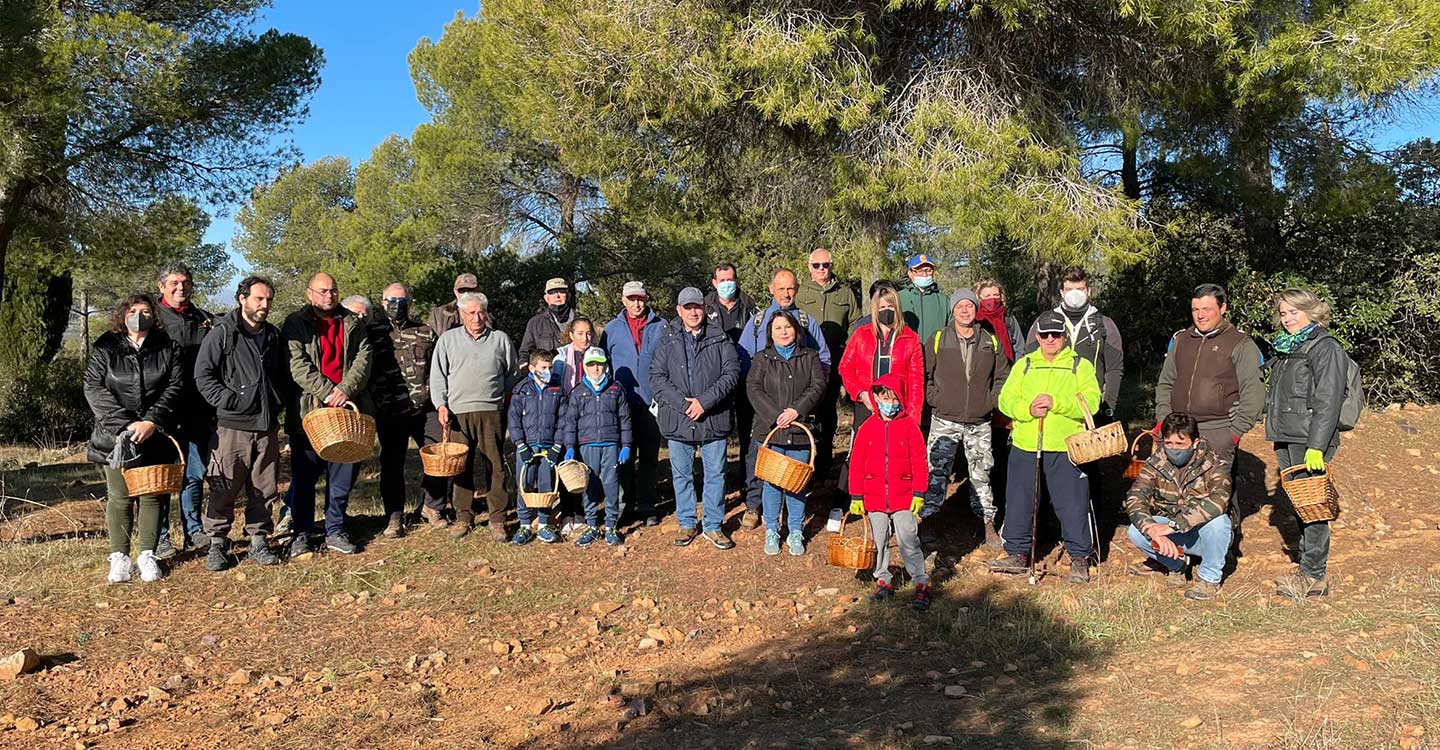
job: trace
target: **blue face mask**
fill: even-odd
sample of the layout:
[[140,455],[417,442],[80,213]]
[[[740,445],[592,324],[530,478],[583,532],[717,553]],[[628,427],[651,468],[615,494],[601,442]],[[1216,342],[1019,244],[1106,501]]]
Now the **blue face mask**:
[[552,375],[552,369],[547,368],[545,369],[536,369],[531,371],[532,376],[538,384],[545,385],[550,382]]
[[738,290],[738,286],[736,282],[732,280],[727,280],[716,283],[716,290],[719,296],[724,299],[730,299],[734,298]]
[[934,282],[933,276],[917,276],[913,278],[914,284],[918,287],[923,289],[931,286]]
[[785,346],[775,345],[776,351],[783,357],[788,360],[792,358],[796,351],[797,345],[793,342],[789,345]]
[[1179,467],[1187,465],[1193,456],[1195,449],[1193,445],[1191,447],[1183,449],[1165,448],[1164,451],[1168,460],[1175,466]]
[[877,405],[882,416],[889,418],[893,418],[899,414],[901,410],[901,404],[897,401],[893,402],[877,401]]

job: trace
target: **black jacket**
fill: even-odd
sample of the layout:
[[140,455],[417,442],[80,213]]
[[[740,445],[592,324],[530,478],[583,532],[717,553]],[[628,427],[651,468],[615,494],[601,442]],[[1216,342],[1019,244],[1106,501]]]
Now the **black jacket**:
[[[707,320],[712,324],[722,329],[733,342],[738,342],[744,326],[760,310],[755,302],[742,291],[737,290],[736,303],[733,313],[722,306],[717,292],[713,288],[704,295],[704,306]],[[724,320],[727,315],[732,318],[730,325],[726,325]]]
[[270,432],[278,427],[285,391],[289,383],[285,365],[284,343],[277,328],[268,322],[264,323],[259,334],[252,335],[245,331],[237,310],[216,319],[213,328],[202,343],[196,359],[193,375],[197,388],[208,404],[215,410],[218,424],[227,428],[257,432]]
[[[95,421],[87,452],[89,460],[96,463],[105,463],[119,433],[133,421],[152,421],[163,431],[174,431],[176,424],[176,411],[180,406],[184,380],[180,364],[182,354],[163,329],[152,329],[138,350],[130,344],[125,334],[107,332],[96,340],[86,371],[84,391]],[[144,463],[172,463],[177,459],[170,441],[153,437],[141,446]]]
[[[664,438],[685,442],[700,443],[726,438],[734,429],[734,412],[733,393],[740,381],[740,361],[737,347],[719,327],[704,321],[698,337],[686,331],[682,322],[678,319],[668,324],[650,365],[649,385],[659,410],[657,422]],[[705,411],[698,420],[691,420],[686,414],[686,398],[696,398]]]
[[168,307],[162,302],[156,305],[157,316],[171,340],[176,344],[180,352],[184,386],[181,402],[182,406],[177,411],[177,428],[194,440],[207,440],[214,417],[213,410],[196,389],[192,375],[194,363],[202,341],[213,326],[214,315],[191,303],[183,312]]
[[[755,413],[751,438],[757,442],[762,441],[774,426],[781,412],[787,408],[794,408],[799,414],[799,420],[809,421],[825,392],[825,370],[816,350],[800,346],[788,361],[771,344],[757,354],[752,361],[746,382],[747,395]],[[810,446],[810,441],[802,430],[792,427],[777,432],[771,440],[772,444],[787,446]]]
[[519,361],[523,364],[527,364],[530,353],[536,349],[555,352],[568,341],[568,327],[576,317],[573,307],[568,310],[564,319],[559,319],[549,310],[548,306],[544,306],[528,320],[518,350]]
[[1339,341],[1321,328],[1293,354],[1278,354],[1273,361],[1266,407],[1265,431],[1268,442],[1304,443],[1307,448],[1324,451],[1339,440],[1339,418],[1348,380],[1348,356]]

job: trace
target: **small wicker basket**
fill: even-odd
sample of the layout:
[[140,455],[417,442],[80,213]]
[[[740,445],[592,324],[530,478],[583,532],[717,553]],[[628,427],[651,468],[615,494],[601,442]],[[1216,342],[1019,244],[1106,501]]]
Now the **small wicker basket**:
[[[525,506],[532,510],[547,511],[555,507],[558,503],[559,498],[558,481],[558,473],[554,463],[545,457],[536,457],[538,458],[520,467],[517,481],[520,497]],[[538,466],[542,461],[550,466],[552,474],[552,491],[544,492],[538,492],[527,491],[525,481],[526,470],[531,466]],[[538,476],[535,485],[538,489]]]
[[1289,479],[1290,475],[1307,471],[1305,465],[1295,465],[1280,471],[1280,481],[1298,517],[1305,523],[1313,523],[1335,520],[1340,512],[1339,495],[1332,478],[1333,470],[1327,469],[1326,473],[1313,476]]
[[783,428],[777,427],[770,430],[758,448],[755,469],[756,478],[766,481],[787,492],[797,494],[803,491],[813,477],[816,445],[813,435],[807,426],[797,421],[790,424],[803,430],[810,442],[809,462],[803,462],[780,453],[768,447],[768,442],[775,432]]
[[862,536],[845,536],[845,530],[850,514],[846,513],[842,520],[841,530],[829,538],[827,545],[828,563],[832,566],[855,570],[870,570],[874,568],[878,554],[878,548],[873,539],[873,535],[867,515],[861,514],[864,532]]
[[165,436],[174,446],[179,457],[178,463],[152,465],[123,470],[122,474],[130,497],[150,495],[172,494],[180,492],[183,486],[185,454],[175,439],[166,433]]
[[1122,423],[1115,422],[1096,428],[1088,403],[1081,394],[1076,393],[1076,397],[1080,404],[1087,429],[1066,438],[1067,452],[1072,463],[1078,465],[1125,453],[1127,444]]
[[331,407],[320,407],[305,415],[302,420],[302,426],[313,449],[322,460],[333,463],[356,463],[373,455],[376,435],[376,427],[374,418],[361,412],[353,402],[346,402],[345,408]]
[[561,484],[568,492],[577,494],[583,492],[588,485],[590,470],[583,462],[574,459],[562,462],[555,468]]
[[420,453],[423,472],[426,476],[446,478],[456,476],[463,472],[470,448],[464,443],[450,441],[451,428],[446,424],[442,431],[442,441],[422,447]]
[[1133,480],[1139,477],[1140,470],[1146,460],[1138,457],[1139,445],[1141,440],[1148,437],[1151,441],[1152,447],[1151,453],[1153,454],[1155,445],[1155,436],[1152,431],[1146,430],[1138,434],[1131,443],[1129,451],[1130,459],[1123,476],[1128,480]]

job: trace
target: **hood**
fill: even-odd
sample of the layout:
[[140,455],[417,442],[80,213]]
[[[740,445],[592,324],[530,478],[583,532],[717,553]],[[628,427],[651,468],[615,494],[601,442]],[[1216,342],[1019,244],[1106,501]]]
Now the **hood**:
[[876,385],[884,386],[895,392],[900,400],[902,406],[901,413],[902,415],[906,413],[904,406],[906,399],[906,389],[905,382],[901,376],[897,373],[891,372],[882,376],[876,381]]

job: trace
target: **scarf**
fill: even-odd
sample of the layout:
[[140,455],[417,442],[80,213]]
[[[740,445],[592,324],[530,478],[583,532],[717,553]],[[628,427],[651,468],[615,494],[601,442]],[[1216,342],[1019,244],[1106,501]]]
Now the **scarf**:
[[1293,334],[1281,332],[1273,341],[1274,348],[1281,354],[1290,354],[1294,352],[1314,335],[1318,326],[1313,322],[1297,332]]
[[977,314],[977,319],[987,324],[992,333],[997,337],[1004,351],[1007,360],[1013,363],[1015,358],[1013,348],[1005,318],[1006,312],[1004,305],[997,300],[995,305],[986,305],[992,300],[985,300],[980,304]]
[[796,352],[797,344],[793,342],[787,346],[773,345],[776,352],[786,360],[790,360]]

